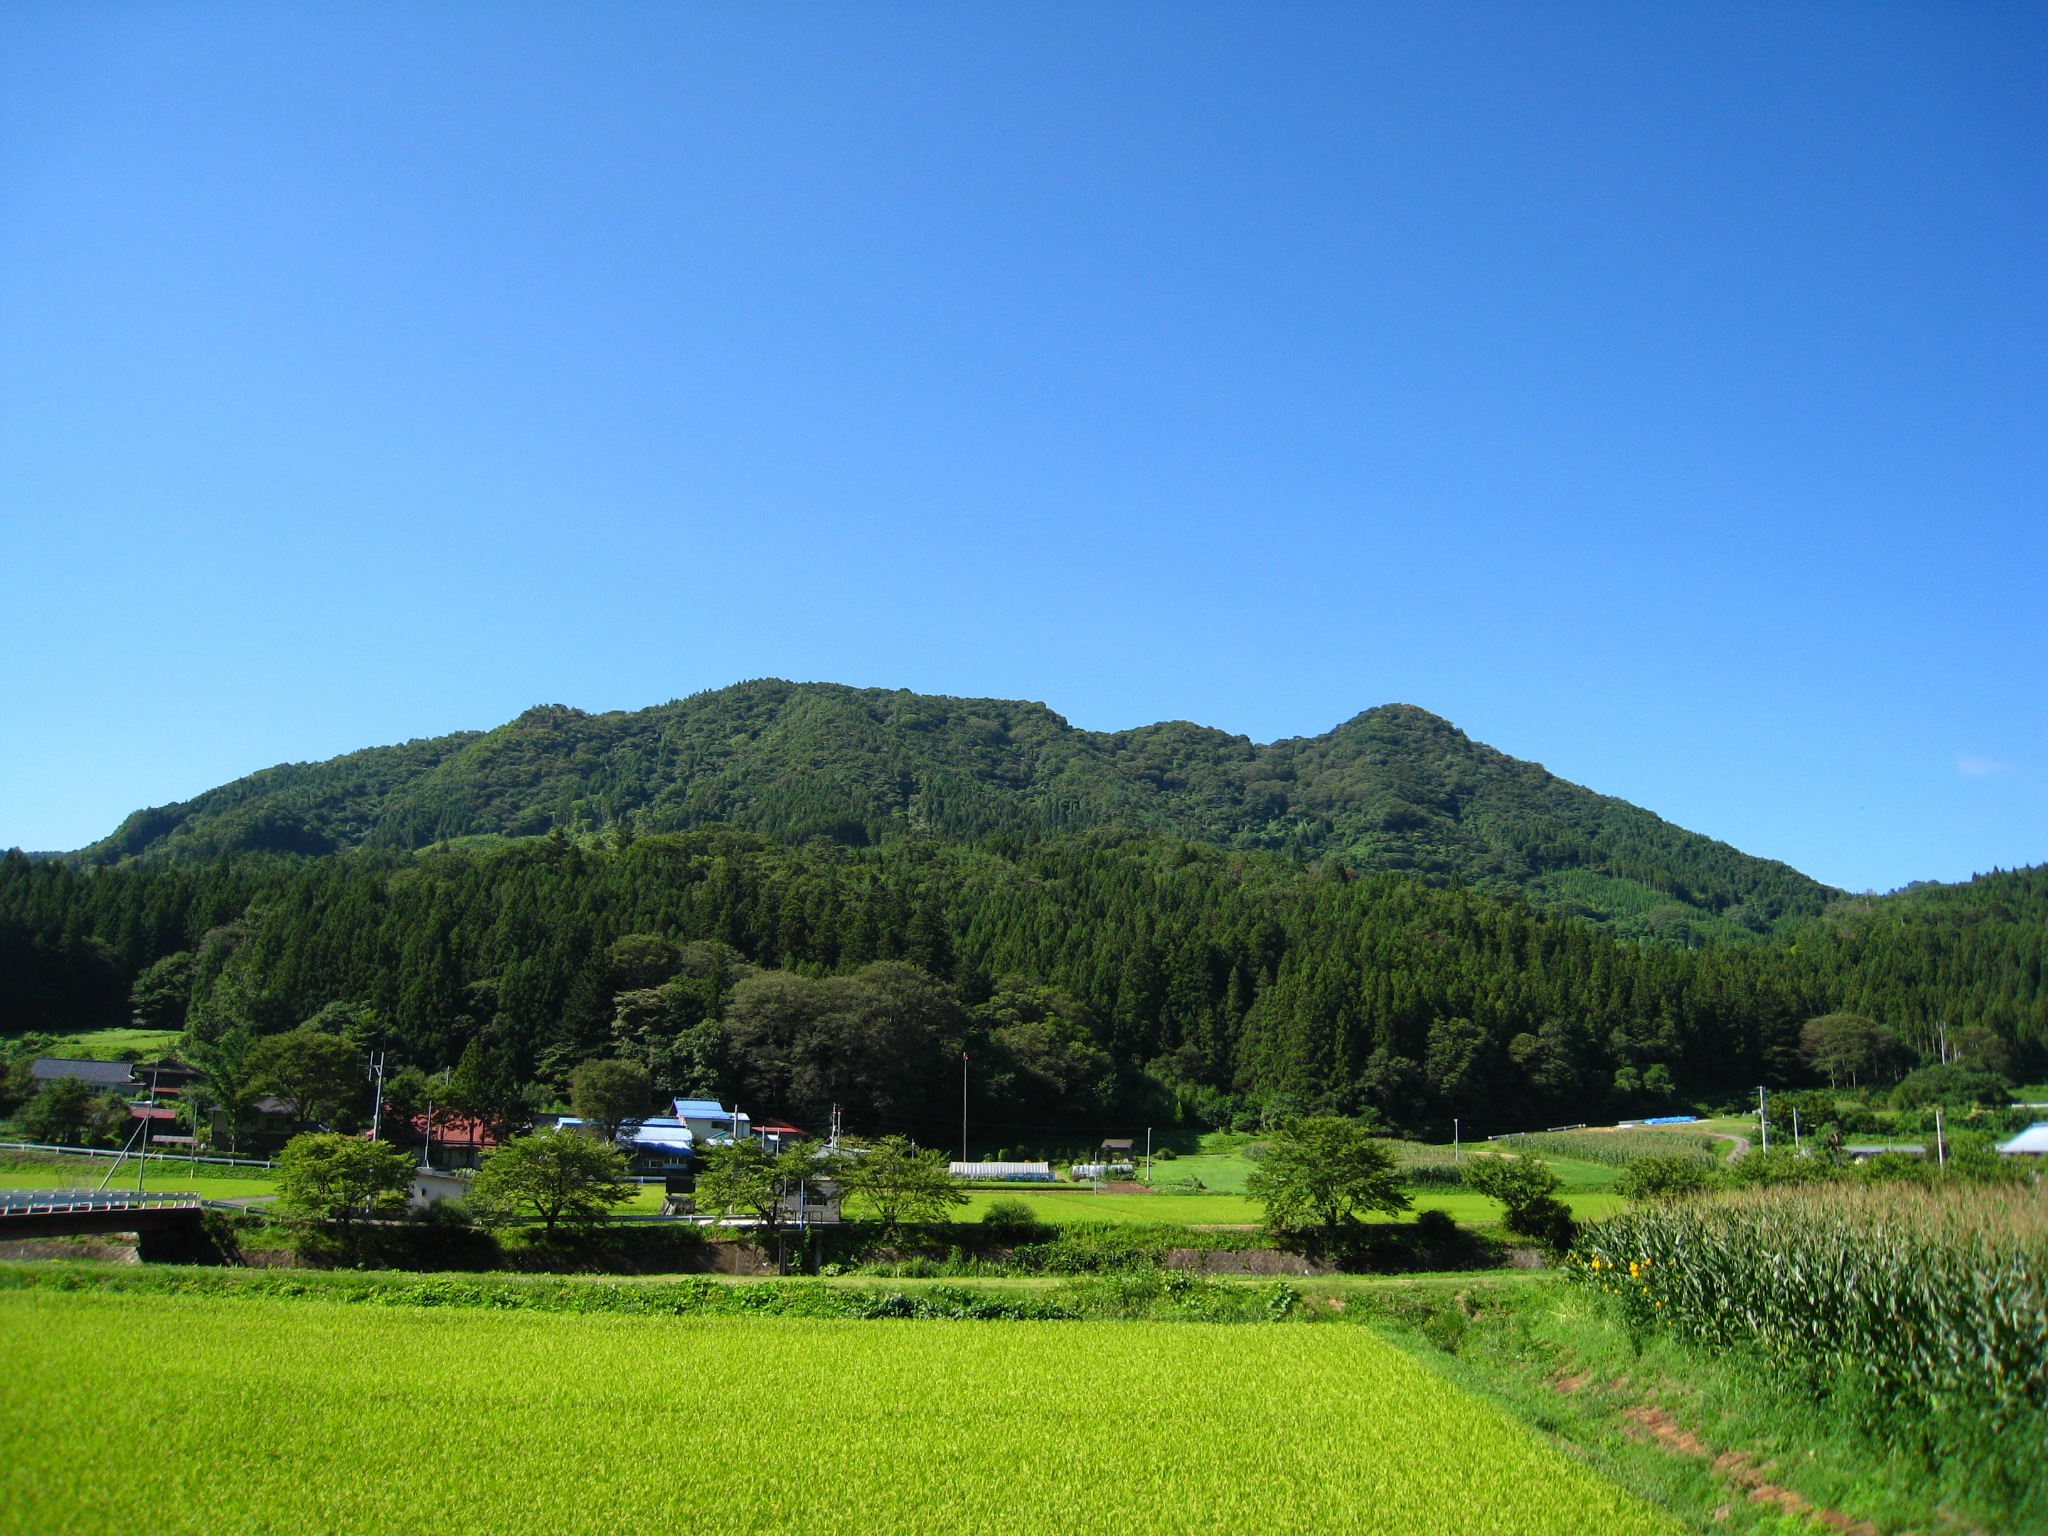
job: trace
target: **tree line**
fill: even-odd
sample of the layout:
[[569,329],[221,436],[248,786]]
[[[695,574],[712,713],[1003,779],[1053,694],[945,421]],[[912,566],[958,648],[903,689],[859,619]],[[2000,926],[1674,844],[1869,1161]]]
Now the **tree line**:
[[957,1128],[963,1053],[974,1120],[1015,1137],[1109,1119],[1218,1124],[1303,1113],[1375,1111],[1398,1125],[1499,1125],[1645,1111],[1686,1100],[1817,1080],[1807,1023],[1844,1012],[1877,1022],[1898,1072],[1939,1057],[1943,1041],[1976,1029],[2016,1075],[2040,1071],[2048,1026],[2042,986],[2048,876],[2038,869],[1833,908],[1773,943],[1692,950],[1620,941],[1590,924],[1533,909],[1514,892],[1487,892],[1118,830],[953,842],[906,839],[862,849],[717,829],[656,836],[538,837],[483,847],[88,870],[9,855],[0,861],[0,1002],[12,1029],[58,1032],[129,1022],[185,1031],[196,1048],[253,1043],[312,1021],[423,1072],[495,1073],[505,1094],[564,1086],[577,1064],[602,1057],[636,1062],[662,1090],[732,1096],[806,1124],[837,1103],[864,1130]]

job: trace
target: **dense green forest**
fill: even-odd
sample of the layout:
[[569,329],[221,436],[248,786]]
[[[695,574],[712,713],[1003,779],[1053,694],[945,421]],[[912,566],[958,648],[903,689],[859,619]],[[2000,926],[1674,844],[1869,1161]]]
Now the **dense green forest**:
[[2025,1075],[2048,1062],[2048,868],[1830,905],[1774,938],[1722,945],[1629,939],[1534,903],[1513,885],[1479,888],[1128,829],[887,840],[866,848],[716,827],[642,836],[617,816],[609,833],[477,839],[415,851],[376,844],[321,858],[247,853],[102,865],[0,859],[0,1014],[10,1032],[88,1028],[130,1016],[206,1038],[284,1030],[326,1009],[360,1039],[433,1070],[478,1044],[512,1076],[557,1085],[578,1060],[621,1053],[644,1061],[666,1087],[741,1096],[758,1108],[805,1118],[844,1103],[857,1129],[956,1127],[962,1051],[978,1125],[1026,1136],[1064,1124],[1157,1117],[1217,1123],[1275,1107],[1375,1110],[1399,1125],[1516,1128],[1737,1096],[1757,1084],[1811,1081],[1796,1052],[1803,1022],[1840,1009],[1867,1015],[1927,1052],[1943,1029],[1991,1028]]
[[590,714],[556,705],[533,709],[500,728],[356,752],[324,763],[275,766],[182,803],[135,812],[111,836],[70,857],[81,863],[126,865],[255,853],[318,855],[358,848],[409,851],[468,836],[628,830],[643,837],[720,823],[799,845],[815,836],[858,848],[907,837],[1051,836],[1112,825],[1244,851],[1268,851],[1486,888],[1521,888],[1532,903],[1660,941],[1741,942],[1819,912],[1836,893],[1783,864],[1755,858],[1472,741],[1447,721],[1407,704],[1372,708],[1324,735],[1265,744],[1181,721],[1108,734],[1077,730],[1043,704],[762,680],[634,712]]

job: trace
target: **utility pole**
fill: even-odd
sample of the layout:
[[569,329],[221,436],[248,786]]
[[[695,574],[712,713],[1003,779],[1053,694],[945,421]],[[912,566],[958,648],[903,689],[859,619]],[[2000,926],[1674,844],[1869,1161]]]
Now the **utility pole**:
[[376,1141],[379,1136],[381,1121],[382,1088],[385,1068],[385,1053],[381,1050],[375,1054],[372,1063],[375,1085],[373,1101],[373,1119],[371,1141]]
[[1461,1121],[1454,1117],[1454,1161],[1461,1161]]
[[1153,1128],[1147,1127],[1147,1142],[1145,1180],[1148,1188],[1152,1181],[1152,1144]]
[[1795,1153],[1803,1156],[1803,1143],[1801,1136],[1798,1111],[1796,1106],[1793,1111],[1793,1124],[1795,1136]]
[[1938,1105],[1935,1110],[1938,1165],[1945,1170],[1945,1145],[1943,1129],[1942,1110]]
[[[124,1146],[98,1187],[97,1191],[103,1192],[110,1186],[112,1177],[120,1169],[122,1162],[128,1154],[128,1150],[134,1143],[134,1134]],[[141,1124],[145,1129],[148,1123],[145,1119]]]
[[138,1172],[136,1190],[138,1197],[143,1192],[149,1142],[157,1096],[157,1068],[153,1067],[149,1097],[142,1122],[141,1154],[138,1158]]
[[1768,1127],[1766,1089],[1760,1085],[1758,1090],[1759,1102],[1759,1113],[1761,1148],[1762,1152],[1768,1152]]
[[961,1058],[962,1063],[961,1086],[961,1159],[963,1163],[971,1161],[968,1150],[968,1053],[963,1050]]

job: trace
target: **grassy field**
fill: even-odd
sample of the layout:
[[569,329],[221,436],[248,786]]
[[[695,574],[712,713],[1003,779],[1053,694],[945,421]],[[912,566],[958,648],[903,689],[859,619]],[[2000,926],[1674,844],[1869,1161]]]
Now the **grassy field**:
[[48,1054],[61,1058],[89,1060],[114,1060],[123,1050],[134,1049],[142,1052],[152,1060],[171,1051],[180,1036],[180,1031],[156,1031],[128,1028],[111,1028],[57,1037]]
[[[1096,1193],[1072,1186],[1021,1186],[1010,1192],[975,1191],[958,1219],[975,1220],[997,1199],[1023,1199],[1048,1224],[1100,1221],[1181,1223],[1187,1225],[1256,1225],[1264,1216],[1261,1204],[1241,1194],[1124,1194]],[[1622,1209],[1627,1203],[1610,1191],[1618,1169],[1558,1161],[1553,1163],[1565,1184],[1565,1196],[1579,1220],[1595,1220]],[[1415,1209],[1440,1208],[1465,1226],[1498,1222],[1504,1210],[1498,1202],[1464,1189],[1451,1187],[1409,1190]]]
[[[138,1165],[133,1159],[117,1163],[113,1157],[95,1158],[0,1152],[0,1189],[98,1188],[110,1175],[109,1190],[136,1190]],[[225,1163],[193,1163],[185,1159],[150,1157],[142,1170],[143,1191],[195,1191],[210,1199],[230,1199],[274,1195],[277,1187],[263,1169],[241,1169]]]
[[[34,1292],[0,1295],[0,1530],[85,1536],[144,1528],[157,1533],[575,1533],[695,1525],[730,1533],[1034,1533],[1305,1531],[1324,1533],[1663,1533],[1681,1528],[1362,1329],[1180,1324],[674,1320]],[[149,1454],[110,1456],[108,1405],[121,1404],[121,1440]],[[175,1341],[139,1354],[107,1349],[109,1337]]]
[[[1046,1225],[1095,1222],[1176,1223],[1192,1226],[1257,1225],[1264,1215],[1261,1205],[1243,1194],[1216,1188],[1197,1194],[1159,1193],[1133,1194],[1096,1193],[1081,1185],[1018,1185],[1001,1190],[976,1189],[954,1219],[975,1221],[997,1200],[1023,1199]],[[1619,1169],[1595,1164],[1555,1160],[1551,1163],[1564,1181],[1566,1198],[1579,1220],[1596,1220],[1622,1209],[1626,1203],[1610,1191]],[[1416,1209],[1438,1208],[1466,1226],[1498,1222],[1503,1209],[1497,1202],[1456,1187],[1410,1190]],[[659,1211],[665,1194],[661,1185],[642,1185],[631,1201],[616,1208],[623,1213],[653,1213]],[[1236,1163],[1237,1159],[1189,1159],[1158,1165],[1161,1177],[1195,1162]]]
[[[166,1191],[195,1192],[207,1199],[226,1200],[276,1195],[277,1187],[271,1180],[234,1177],[194,1177],[192,1168],[176,1164],[162,1165],[151,1163],[144,1175],[142,1187],[145,1192]],[[75,1171],[0,1171],[0,1189],[98,1189],[111,1163],[109,1159],[107,1165]],[[137,1187],[135,1166],[131,1161],[114,1174],[108,1191],[134,1191]]]

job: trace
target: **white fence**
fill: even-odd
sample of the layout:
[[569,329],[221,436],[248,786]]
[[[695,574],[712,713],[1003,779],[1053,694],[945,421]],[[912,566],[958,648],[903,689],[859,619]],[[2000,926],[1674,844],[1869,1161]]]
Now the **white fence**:
[[0,1142],[0,1151],[14,1150],[53,1153],[71,1156],[116,1158],[124,1159],[137,1157],[184,1164],[196,1162],[268,1169],[275,1169],[275,1161],[207,1156],[196,1158],[188,1154],[126,1151],[110,1149],[71,1147],[20,1142]]

